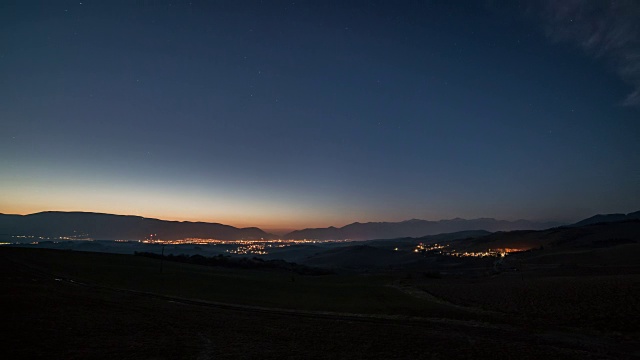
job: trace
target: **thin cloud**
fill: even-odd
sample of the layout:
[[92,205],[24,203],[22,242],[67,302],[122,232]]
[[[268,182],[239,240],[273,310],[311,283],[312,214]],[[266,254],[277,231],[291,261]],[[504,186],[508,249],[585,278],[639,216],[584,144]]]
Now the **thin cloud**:
[[640,1],[634,0],[609,0],[605,1],[587,0],[546,0],[540,1],[525,2],[527,11],[542,20],[545,32],[553,41],[573,43],[581,47],[589,54],[595,57],[600,58],[611,64],[621,79],[634,87],[634,91],[625,98],[621,105],[640,107]]

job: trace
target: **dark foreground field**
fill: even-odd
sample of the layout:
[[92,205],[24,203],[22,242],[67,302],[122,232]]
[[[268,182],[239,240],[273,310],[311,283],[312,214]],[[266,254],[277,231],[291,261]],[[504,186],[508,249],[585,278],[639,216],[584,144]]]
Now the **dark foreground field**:
[[[536,313],[513,316],[483,305],[495,289],[475,282],[458,281],[458,287],[427,281],[421,286],[443,297],[418,292],[420,287],[408,287],[392,276],[332,275],[316,277],[293,276],[285,272],[210,268],[165,262],[160,275],[157,261],[133,256],[34,249],[0,248],[0,299],[3,332],[0,356],[4,359],[35,358],[60,359],[137,359],[302,358],[366,359],[411,358],[442,359],[458,358],[527,359],[554,358],[573,359],[606,358],[638,358],[636,331],[625,327],[599,330],[587,324],[582,327],[569,327],[563,322],[545,324]],[[467,294],[486,288],[490,292],[476,297]],[[631,297],[638,279],[629,278]]]

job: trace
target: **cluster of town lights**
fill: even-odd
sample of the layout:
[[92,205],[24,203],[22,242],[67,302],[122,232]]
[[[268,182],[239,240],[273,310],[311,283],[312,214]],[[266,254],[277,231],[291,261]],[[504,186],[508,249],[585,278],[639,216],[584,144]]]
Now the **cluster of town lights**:
[[177,245],[237,245],[236,249],[226,251],[232,254],[250,254],[265,255],[270,252],[266,251],[270,248],[282,248],[294,245],[326,243],[349,242],[352,240],[314,240],[310,239],[288,240],[280,239],[272,240],[256,239],[248,240],[225,240],[215,239],[193,238],[189,238],[173,240],[163,240],[158,238],[156,234],[151,234],[148,238],[139,241],[146,244]]
[[462,257],[505,257],[507,254],[516,252],[523,251],[523,249],[508,248],[494,249],[489,249],[485,251],[473,252],[458,252],[454,249],[447,251],[444,250],[451,245],[447,244],[445,245],[437,244],[427,244],[419,243],[414,250],[414,252],[419,253],[425,253],[438,254],[447,256]]
[[[224,240],[208,238],[188,238],[172,240],[165,240],[161,239],[155,234],[151,234],[142,240],[114,240],[117,242],[135,242],[147,244],[174,245],[237,245],[236,249],[226,250],[229,254],[250,254],[265,255],[269,253],[268,249],[273,248],[282,248],[296,245],[330,243],[350,242],[353,240],[347,239],[342,240],[286,239],[278,239],[272,240],[258,239]],[[416,253],[431,254],[435,254],[458,257],[503,257],[510,253],[523,251],[523,249],[510,248],[490,249],[485,251],[473,252],[459,252],[454,249],[450,249],[450,244],[426,244],[420,243],[412,251]],[[71,236],[47,237],[28,235],[14,235],[13,238],[18,238],[38,240],[93,240],[86,234],[75,234]],[[34,241],[30,244],[38,244],[38,241]]]

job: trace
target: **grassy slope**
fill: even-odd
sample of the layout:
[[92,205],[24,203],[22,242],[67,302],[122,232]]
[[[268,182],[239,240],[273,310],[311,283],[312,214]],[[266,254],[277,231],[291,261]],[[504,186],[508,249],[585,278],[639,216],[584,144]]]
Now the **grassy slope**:
[[[274,314],[186,305],[160,299],[79,286],[54,280],[48,273],[102,285],[232,303],[299,309],[365,313],[406,314],[473,320],[490,318],[494,315],[481,315],[427,299],[409,296],[389,286],[391,278],[379,276],[337,275],[314,277],[296,276],[293,282],[288,272],[214,268],[165,262],[163,275],[159,273],[159,260],[124,255],[0,247],[0,308],[11,309],[4,314],[4,329],[12,336],[0,338],[0,347],[7,351],[8,358],[156,358],[385,358],[531,358],[631,358],[638,354],[635,338],[623,339],[590,335],[559,333],[551,327],[472,325],[446,321],[420,324],[403,321],[359,321],[331,318],[311,318],[294,314]],[[431,291],[454,302],[484,306],[486,302],[509,300],[502,291],[516,288],[521,279],[516,277],[510,281],[495,282],[491,279],[425,279],[423,285]],[[546,299],[545,287],[536,287],[522,298],[525,304],[531,294]],[[40,269],[40,275],[21,264]],[[551,288],[568,284],[565,279]],[[628,292],[635,295],[638,289],[632,288]]]
[[237,304],[304,310],[314,310],[361,313],[378,313],[423,316],[454,317],[469,316],[456,309],[410,296],[390,286],[391,279],[383,276],[347,275],[303,276],[280,270],[255,270],[200,266],[164,261],[162,274],[159,260],[127,255],[65,251],[41,249],[3,248],[1,253],[11,259],[63,277],[79,281],[113,287],[150,292],[182,297]]

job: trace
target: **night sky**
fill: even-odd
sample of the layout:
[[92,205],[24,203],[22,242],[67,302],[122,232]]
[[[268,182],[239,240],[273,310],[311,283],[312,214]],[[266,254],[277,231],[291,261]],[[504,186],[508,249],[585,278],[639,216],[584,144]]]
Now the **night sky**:
[[457,217],[572,221],[598,213],[640,210],[640,6],[636,1],[208,1],[0,1],[0,212],[24,214],[47,210],[88,211],[138,215],[173,220],[195,220],[276,229],[343,225],[356,221],[397,221],[415,218],[434,220]]

